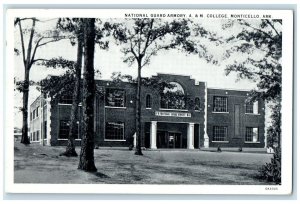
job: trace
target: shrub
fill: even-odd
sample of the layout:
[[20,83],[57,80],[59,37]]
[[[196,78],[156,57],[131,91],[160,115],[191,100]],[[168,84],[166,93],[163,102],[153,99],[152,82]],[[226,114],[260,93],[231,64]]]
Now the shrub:
[[270,163],[267,163],[264,165],[262,167],[259,171],[260,178],[264,179],[270,182],[274,182],[277,184],[281,184],[281,149],[279,148],[275,148],[275,151],[272,158]]

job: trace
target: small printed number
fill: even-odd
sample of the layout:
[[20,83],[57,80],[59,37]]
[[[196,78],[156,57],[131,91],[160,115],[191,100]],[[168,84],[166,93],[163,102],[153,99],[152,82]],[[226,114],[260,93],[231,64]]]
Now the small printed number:
[[265,190],[278,190],[278,187],[265,187]]

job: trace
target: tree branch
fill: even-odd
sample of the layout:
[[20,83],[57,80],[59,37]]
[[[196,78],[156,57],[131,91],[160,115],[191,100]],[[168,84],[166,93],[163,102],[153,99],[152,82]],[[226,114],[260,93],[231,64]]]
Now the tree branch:
[[24,39],[22,29],[21,22],[19,19],[19,27],[21,39],[22,49],[22,54],[24,66],[26,66],[26,59],[24,58],[26,58],[25,54],[26,56],[25,52]]
[[273,24],[268,20],[265,21],[272,27],[272,28],[276,33],[278,36],[280,35],[276,29],[275,28]]
[[146,38],[145,46],[143,50],[142,54],[145,55],[146,49],[147,49],[149,45],[147,44],[149,44],[150,36],[152,31],[154,19],[151,19],[150,27],[149,31],[147,35],[147,40]]

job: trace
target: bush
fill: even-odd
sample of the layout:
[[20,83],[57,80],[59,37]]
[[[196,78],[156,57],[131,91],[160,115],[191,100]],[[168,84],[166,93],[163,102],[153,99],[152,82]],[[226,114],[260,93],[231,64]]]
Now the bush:
[[259,171],[261,180],[262,179],[264,179],[270,182],[274,182],[277,184],[281,184],[281,152],[280,148],[275,148],[275,151],[272,158],[270,163],[266,163]]

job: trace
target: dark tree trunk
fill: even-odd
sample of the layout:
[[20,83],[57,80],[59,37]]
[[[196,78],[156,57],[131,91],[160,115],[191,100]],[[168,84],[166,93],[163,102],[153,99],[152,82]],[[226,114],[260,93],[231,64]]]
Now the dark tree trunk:
[[93,172],[97,171],[94,161],[94,99],[95,93],[94,70],[94,56],[95,34],[95,18],[84,19],[84,66],[83,89],[83,132],[79,164],[77,168],[86,171]]
[[26,144],[30,144],[30,141],[28,135],[28,106],[29,86],[29,82],[30,84],[29,77],[30,69],[32,65],[31,56],[33,38],[35,30],[35,25],[36,21],[37,20],[33,19],[32,26],[30,33],[29,41],[27,51],[27,55],[25,60],[25,56],[24,41],[21,25],[21,22],[19,22],[20,34],[21,36],[23,60],[25,71],[24,77],[23,92],[23,105],[22,109],[23,117],[22,132],[21,143]]
[[79,118],[78,110],[78,106],[80,102],[80,86],[82,62],[83,46],[82,37],[78,36],[77,58],[76,68],[75,73],[76,71],[75,81],[75,85],[73,95],[73,99],[71,112],[70,123],[70,128],[69,132],[68,141],[65,152],[61,154],[61,155],[69,157],[76,157],[78,156],[75,149],[75,139],[76,133],[77,131],[79,136],[80,134],[78,127],[79,125],[76,119]]
[[137,85],[136,102],[136,140],[137,138],[136,149],[135,154],[138,155],[144,155],[142,154],[141,145],[141,68],[142,68],[141,64],[141,60],[138,60],[138,68]]
[[25,68],[24,84],[23,89],[23,105],[22,112],[23,116],[22,131],[21,143],[26,144],[30,144],[30,141],[28,135],[28,104],[29,86],[29,70],[26,66]]

